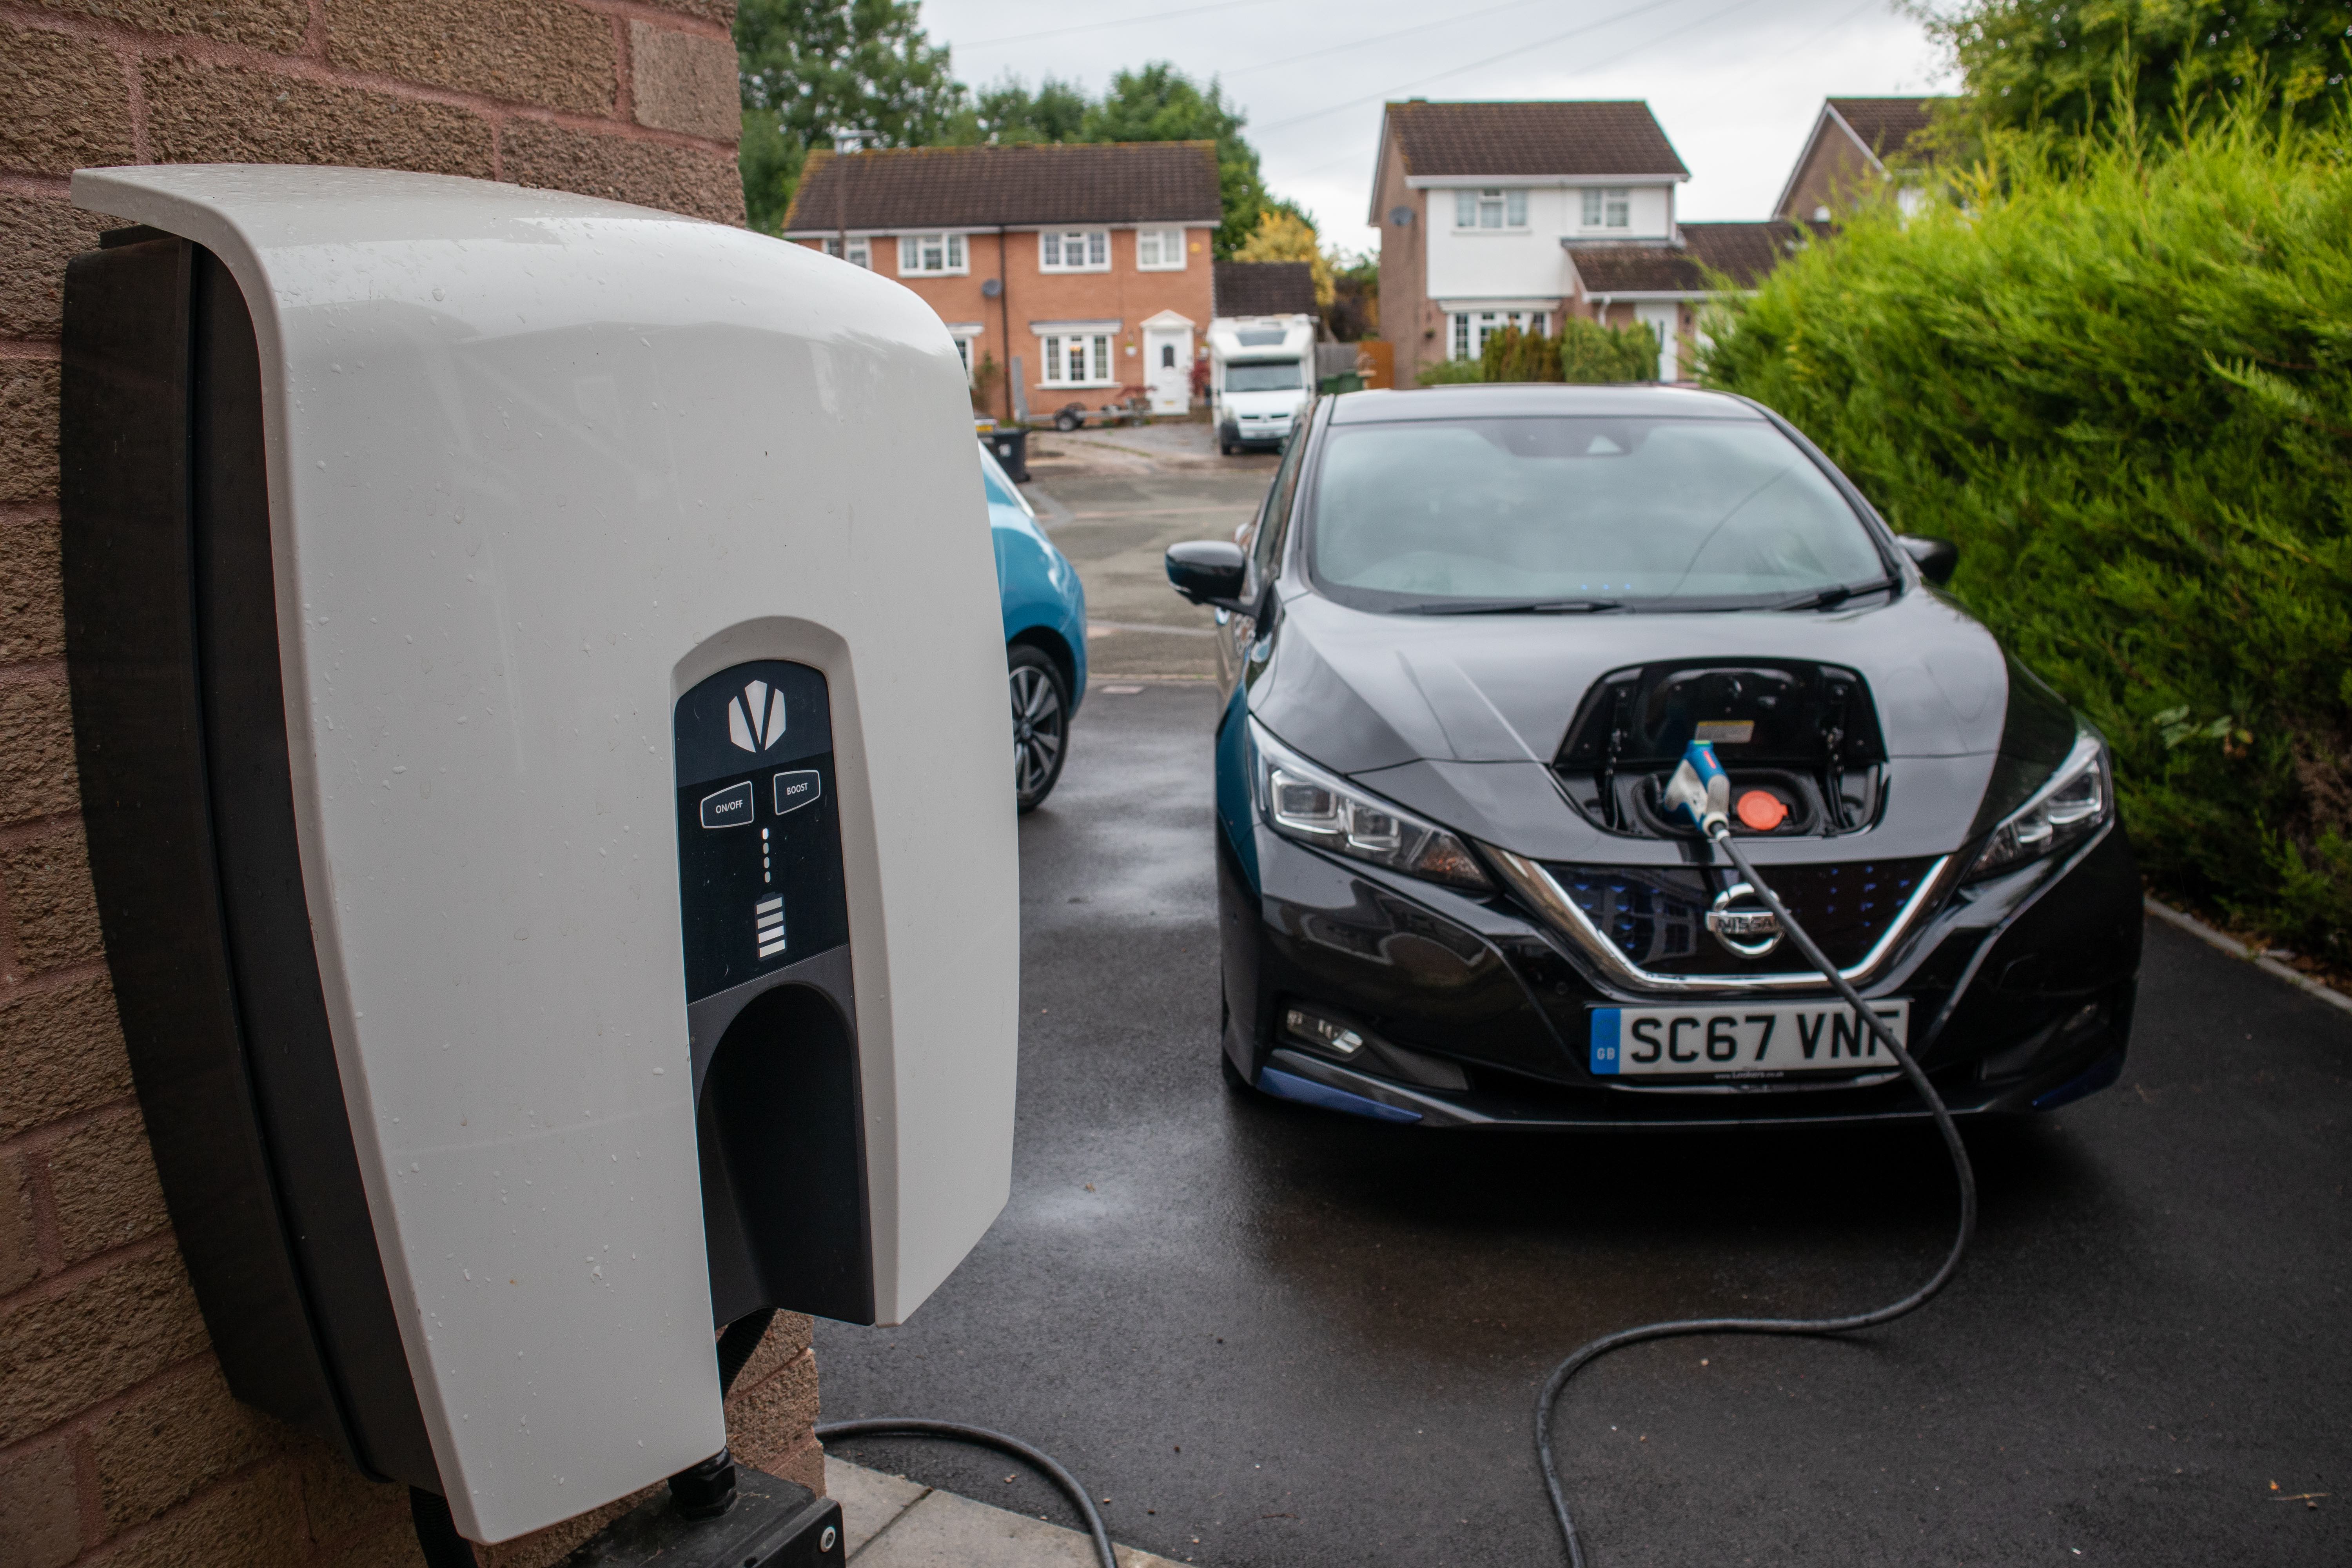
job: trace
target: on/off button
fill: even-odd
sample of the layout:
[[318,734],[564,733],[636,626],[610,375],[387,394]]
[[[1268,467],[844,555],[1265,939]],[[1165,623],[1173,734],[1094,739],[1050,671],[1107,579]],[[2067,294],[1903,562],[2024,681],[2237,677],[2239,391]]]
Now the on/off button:
[[702,798],[699,804],[700,825],[705,828],[721,828],[749,825],[754,817],[754,795],[752,782],[746,781]]

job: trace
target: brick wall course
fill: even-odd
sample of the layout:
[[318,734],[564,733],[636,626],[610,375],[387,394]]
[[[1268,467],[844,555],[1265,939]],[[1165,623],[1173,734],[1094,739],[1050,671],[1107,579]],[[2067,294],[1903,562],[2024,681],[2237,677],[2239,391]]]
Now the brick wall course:
[[101,959],[103,952],[94,888],[89,869],[85,837],[78,825],[0,847],[0,883],[16,926],[15,957],[19,973],[28,976]]
[[209,1344],[178,1253],[164,1247],[132,1255],[23,1293],[0,1307],[0,1446],[22,1441],[205,1350]]
[[0,991],[0,1041],[6,1042],[7,1094],[0,1096],[0,1137],[7,1137],[126,1099],[132,1091],[132,1079],[110,983],[102,973],[47,989]]
[[614,36],[610,19],[561,0],[325,0],[329,58],[335,65],[499,99],[586,113],[609,112],[616,101],[618,73]]
[[0,169],[57,175],[88,164],[127,162],[133,156],[128,79],[117,53],[100,40],[0,21]]
[[[356,1471],[321,1439],[304,1433],[292,1433],[289,1443],[301,1495],[306,1525],[312,1541],[323,1543],[359,1540],[370,1534],[387,1518],[394,1520],[414,1543],[406,1489],[397,1483],[373,1481]],[[285,1434],[285,1427],[272,1424],[273,1429]]]
[[69,1132],[47,1149],[47,1166],[59,1257],[68,1265],[167,1229],[170,1223],[141,1114],[134,1105],[103,1114]]
[[12,1292],[33,1280],[41,1272],[42,1261],[34,1207],[31,1162],[22,1151],[0,1149],[0,1296]]
[[58,524],[55,513],[44,508],[12,520],[0,520],[0,665],[61,658],[64,651]]
[[67,1444],[47,1445],[0,1460],[0,1563],[11,1568],[61,1568],[79,1552],[81,1546],[80,1522],[76,1500],[74,1460]]
[[[66,262],[75,253],[95,247],[103,225],[98,217],[58,202],[0,193],[0,232],[8,236],[11,243],[0,252],[0,337],[52,337],[61,331],[62,281]],[[5,628],[5,616],[0,616],[0,628]],[[15,657],[0,650],[0,658]]]
[[737,0],[640,0],[637,8],[663,10],[716,24],[722,28],[731,28],[738,8]]
[[[78,772],[72,746],[68,690],[64,680],[50,679],[0,684],[0,826],[78,809]],[[5,590],[0,588],[0,604],[5,604]]]
[[233,5],[218,0],[29,0],[32,5],[62,16],[86,17],[151,34],[189,36],[289,55],[302,47],[311,17],[308,0],[238,0]]
[[494,171],[492,127],[483,118],[464,109],[376,91],[193,61],[163,58],[143,65],[148,134],[153,158],[159,162],[237,162],[348,165],[490,177]]
[[737,56],[729,38],[660,27],[632,18],[629,26],[633,112],[638,124],[717,140],[731,140],[740,133],[740,119]]
[[236,1402],[215,1365],[205,1362],[141,1390],[90,1426],[87,1436],[95,1466],[102,1517],[110,1532],[145,1523],[221,1478],[251,1466],[288,1445],[289,1434],[279,1424]]
[[57,362],[38,359],[0,359],[0,501],[48,500],[57,497],[58,468],[56,447],[60,369]]
[[634,202],[740,226],[745,219],[740,174],[734,160],[698,149],[577,131],[558,124],[518,120],[507,126],[502,142],[503,177],[519,184]]
[[109,1568],[184,1568],[193,1563],[236,1564],[238,1568],[297,1568],[310,1553],[290,1476],[282,1466],[269,1466],[202,1495],[184,1507],[131,1535],[106,1559]]

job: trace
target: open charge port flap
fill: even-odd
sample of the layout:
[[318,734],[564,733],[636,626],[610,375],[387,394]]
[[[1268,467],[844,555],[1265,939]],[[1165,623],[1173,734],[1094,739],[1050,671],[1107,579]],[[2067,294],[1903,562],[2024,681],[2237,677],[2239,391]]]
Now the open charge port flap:
[[1662,661],[1612,671],[1588,690],[1552,766],[1565,792],[1580,811],[1609,831],[1642,837],[1691,837],[1692,831],[1671,823],[1657,802],[1666,778],[1694,739],[1712,744],[1732,780],[1735,831],[1746,836],[1824,836],[1864,829],[1876,820],[1883,804],[1886,753],[1873,700],[1864,678],[1852,669],[1804,659]]

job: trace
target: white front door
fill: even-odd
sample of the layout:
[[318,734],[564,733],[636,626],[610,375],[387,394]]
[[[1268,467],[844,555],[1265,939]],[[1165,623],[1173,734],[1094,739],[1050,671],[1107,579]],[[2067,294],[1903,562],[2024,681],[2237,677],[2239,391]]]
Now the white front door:
[[1184,415],[1190,409],[1193,351],[1191,329],[1146,329],[1144,345],[1146,358],[1145,379],[1150,394],[1150,408],[1154,415]]
[[1643,302],[1636,306],[1637,320],[1651,328],[1660,342],[1658,378],[1661,382],[1673,383],[1679,380],[1679,327],[1680,307],[1676,302]]

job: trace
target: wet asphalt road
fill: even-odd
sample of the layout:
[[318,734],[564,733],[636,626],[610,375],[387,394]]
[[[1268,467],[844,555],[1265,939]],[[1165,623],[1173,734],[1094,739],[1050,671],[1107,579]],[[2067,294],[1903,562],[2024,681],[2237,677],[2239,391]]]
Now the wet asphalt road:
[[[928,1415],[982,1423],[1038,1442],[1091,1484],[1118,1540],[1203,1565],[1546,1563],[1561,1561],[1529,1449],[1531,1394],[1556,1357],[1601,1331],[1672,1314],[1854,1310],[1909,1289],[1948,1244],[1953,1186],[1931,1131],[1617,1138],[1420,1133],[1229,1095],[1218,1082],[1208,749],[1215,697],[1200,685],[1089,697],[1059,793],[1023,826],[1024,1033],[1013,1197],[990,1236],[908,1326],[818,1328],[825,1415]],[[2352,1560],[2352,1019],[2160,925],[2151,923],[2134,1055],[2119,1087],[2042,1120],[1971,1132],[1985,1202],[1980,1240],[1953,1287],[1918,1316],[1848,1342],[1696,1339],[1625,1351],[1579,1378],[1563,1406],[1562,1454],[1594,1563],[2339,1564]],[[938,1445],[860,1442],[840,1452],[967,1495],[1062,1519],[1064,1504],[1003,1459]]]

